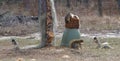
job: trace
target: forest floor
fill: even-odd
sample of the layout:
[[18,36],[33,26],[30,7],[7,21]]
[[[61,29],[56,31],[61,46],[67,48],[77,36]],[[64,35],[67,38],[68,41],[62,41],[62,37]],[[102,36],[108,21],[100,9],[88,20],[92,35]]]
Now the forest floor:
[[[17,51],[16,51],[12,48],[14,47],[11,42],[10,39],[1,39],[0,42],[0,61],[18,61],[16,60],[20,58],[26,61],[118,61],[120,58],[120,48],[119,50],[120,44],[120,38],[105,38],[99,37],[98,39],[102,41],[103,42],[107,41],[107,43],[108,41],[113,48],[114,49],[97,49],[96,46],[98,46],[94,43],[93,42],[92,38],[88,37],[82,37],[81,40],[82,38],[85,42],[84,41],[83,49],[77,50],[72,49],[63,47],[48,47],[40,49],[29,49]],[[22,39],[20,38],[15,38],[17,39],[15,40],[19,42],[19,46],[21,47],[31,45],[38,44],[39,42],[39,40],[37,40],[30,38],[26,38]],[[58,40],[59,41],[55,43],[58,45],[60,45],[60,38],[56,40]]]

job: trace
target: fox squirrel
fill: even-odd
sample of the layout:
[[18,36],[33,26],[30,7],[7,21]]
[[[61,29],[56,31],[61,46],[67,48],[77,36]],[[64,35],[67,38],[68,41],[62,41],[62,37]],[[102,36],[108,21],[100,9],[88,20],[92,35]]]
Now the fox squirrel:
[[71,48],[77,49],[81,48],[82,50],[82,44],[85,42],[82,40],[73,40],[72,42],[71,40],[70,47]]

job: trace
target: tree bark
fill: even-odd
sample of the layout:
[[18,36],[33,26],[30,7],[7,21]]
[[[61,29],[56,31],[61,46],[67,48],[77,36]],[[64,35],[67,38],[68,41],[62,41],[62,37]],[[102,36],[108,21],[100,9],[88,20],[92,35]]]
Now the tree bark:
[[66,0],[67,2],[66,6],[69,8],[70,8],[70,0]]
[[82,1],[82,0],[78,0],[80,3],[81,5]]
[[98,0],[98,10],[99,16],[100,16],[104,15],[102,13],[102,0]]
[[41,28],[40,32],[41,30],[41,38],[42,36],[41,40],[39,48],[40,46],[40,48],[48,46],[50,46],[52,41],[54,40],[54,28],[53,30],[54,26],[53,28],[54,23],[53,25],[54,21],[54,20],[52,12],[53,10],[52,9],[52,5],[51,1],[53,2],[53,0],[44,0],[39,0],[39,19]]
[[89,4],[89,0],[83,0],[85,7],[88,8]]
[[116,0],[117,2],[119,14],[120,14],[120,0]]

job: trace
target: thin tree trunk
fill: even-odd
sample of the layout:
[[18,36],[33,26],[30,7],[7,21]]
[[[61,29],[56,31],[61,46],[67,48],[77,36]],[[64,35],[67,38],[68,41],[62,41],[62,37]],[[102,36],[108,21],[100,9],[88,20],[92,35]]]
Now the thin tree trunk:
[[82,0],[78,0],[80,3],[81,5],[82,1]]
[[75,0],[75,5],[77,8],[78,4],[78,0]]
[[119,14],[120,14],[120,0],[116,0],[117,2]]
[[104,15],[102,13],[102,0],[98,0],[98,10],[99,16],[100,16]]
[[70,8],[70,0],[66,0],[67,2],[66,6],[69,8]]
[[83,0],[85,7],[88,8],[89,4],[89,0]]

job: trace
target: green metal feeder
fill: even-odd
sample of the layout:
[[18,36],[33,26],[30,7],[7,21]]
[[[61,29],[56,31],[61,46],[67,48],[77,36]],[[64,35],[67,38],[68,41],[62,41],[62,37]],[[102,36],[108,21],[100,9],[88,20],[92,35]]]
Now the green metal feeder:
[[70,13],[66,15],[65,20],[65,27],[66,27],[64,32],[63,35],[61,43],[61,46],[69,47],[70,46],[70,42],[74,41],[72,40],[80,39],[80,35],[79,26],[79,17],[71,13]]

